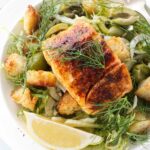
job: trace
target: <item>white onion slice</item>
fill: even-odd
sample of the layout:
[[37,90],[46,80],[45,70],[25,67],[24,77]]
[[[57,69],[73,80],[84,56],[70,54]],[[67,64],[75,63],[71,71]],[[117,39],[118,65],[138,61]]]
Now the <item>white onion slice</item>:
[[57,81],[56,83],[56,87],[57,87],[61,90],[63,91],[61,92],[65,93],[67,90],[66,89],[61,83]]
[[59,93],[58,95],[56,87],[49,87],[48,90],[49,88],[49,93],[52,98],[58,101],[60,98]]
[[68,17],[60,15],[56,14],[58,15],[55,15],[55,18],[60,21],[64,23],[70,24],[74,24],[76,20],[74,19],[72,19]]
[[82,120],[78,120],[68,119],[63,123],[65,124],[73,127],[84,128],[100,128],[100,126],[101,125],[92,123],[84,122]]
[[136,95],[135,95],[132,108],[127,112],[130,113],[137,107],[138,99]]
[[149,39],[150,41],[150,36],[149,36],[145,34],[141,34],[137,35],[136,37],[134,37],[130,43],[130,52],[131,58],[133,58],[135,53],[136,49],[135,49],[137,44],[142,41],[145,40]]

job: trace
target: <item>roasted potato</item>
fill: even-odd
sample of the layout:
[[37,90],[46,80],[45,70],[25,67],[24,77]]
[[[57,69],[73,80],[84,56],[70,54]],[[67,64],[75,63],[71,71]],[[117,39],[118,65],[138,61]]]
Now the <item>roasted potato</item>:
[[140,121],[136,122],[130,126],[129,131],[129,132],[139,134],[137,133],[142,133],[148,130],[149,128],[150,130],[150,120],[143,120],[145,121]]
[[32,70],[28,70],[26,74],[27,81],[27,85],[38,86],[46,87],[49,86],[55,86],[56,84],[56,78],[53,73],[46,71],[41,71],[43,70],[38,71]]
[[14,54],[9,55],[6,59],[4,63],[5,69],[8,75],[12,76],[16,76],[20,74],[25,70],[26,62],[26,57],[24,56],[22,56],[16,53],[12,53]]
[[146,116],[147,115],[143,112],[136,111],[135,116],[135,120],[138,121],[143,121],[147,120]]
[[148,130],[149,128],[150,130],[150,120],[147,119],[149,118],[147,118],[145,113],[137,111],[135,114],[135,120],[134,118],[135,122],[129,127],[129,132],[139,134],[137,133],[142,133]]
[[67,91],[60,100],[57,105],[57,110],[60,115],[72,115],[76,112],[80,110],[80,108],[78,104],[71,96]]
[[38,25],[39,19],[40,18],[38,12],[37,11],[33,6],[29,5],[25,14],[24,19],[24,30],[27,35],[31,35],[36,29]]
[[19,88],[18,88],[12,92],[11,96],[16,103],[20,104],[24,107],[32,111],[34,110],[36,103],[38,99],[37,97],[33,97],[32,99],[31,94],[31,93],[29,89],[27,88],[25,89],[21,87]]
[[128,45],[128,41],[122,38],[118,37],[113,37],[111,38],[106,41],[108,45],[114,53],[118,56],[120,60],[124,62],[126,59],[130,58],[130,54]]
[[137,96],[142,98],[148,101],[150,101],[150,77],[149,77],[141,83],[136,92],[136,94]]

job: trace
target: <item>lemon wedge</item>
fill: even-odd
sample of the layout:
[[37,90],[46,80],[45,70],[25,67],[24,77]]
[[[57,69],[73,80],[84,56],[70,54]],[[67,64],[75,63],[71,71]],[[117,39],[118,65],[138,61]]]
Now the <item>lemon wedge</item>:
[[102,137],[77,129],[52,121],[48,119],[35,114],[34,113],[24,112],[26,119],[28,133],[38,142],[49,149],[60,150],[79,150],[84,148],[89,145],[95,145],[100,143],[103,141]]

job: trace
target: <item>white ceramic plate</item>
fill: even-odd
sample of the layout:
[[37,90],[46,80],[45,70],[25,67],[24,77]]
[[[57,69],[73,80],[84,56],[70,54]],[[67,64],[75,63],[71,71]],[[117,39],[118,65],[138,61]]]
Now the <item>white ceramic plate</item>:
[[[0,138],[1,138],[8,144],[11,149],[18,150],[28,150],[26,149],[33,150],[45,150],[45,149],[34,141],[26,134],[26,130],[24,124],[17,118],[16,114],[17,108],[16,104],[12,102],[9,95],[10,95],[11,91],[11,86],[9,82],[5,78],[3,70],[0,70],[0,122]],[[40,3],[42,1],[40,0],[12,0],[0,13],[0,62],[2,62],[4,58],[5,54],[5,50],[7,46],[6,44],[11,31],[12,31],[17,22],[23,17],[26,8],[28,4],[36,5]],[[142,7],[140,6],[144,4],[142,0],[136,0],[135,2],[130,5],[130,6],[138,11],[143,12],[143,15],[145,15]],[[134,149],[143,149],[143,145],[138,145],[138,147],[131,148]],[[148,145],[148,141],[147,144],[144,144],[144,147],[148,147],[146,148],[149,149]]]

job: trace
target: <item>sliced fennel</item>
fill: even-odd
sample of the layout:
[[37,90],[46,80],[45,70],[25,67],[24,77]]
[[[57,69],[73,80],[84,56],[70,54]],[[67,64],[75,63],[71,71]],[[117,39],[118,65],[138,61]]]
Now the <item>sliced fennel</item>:
[[145,34],[140,34],[138,35],[132,39],[132,41],[130,43],[130,54],[132,59],[133,59],[134,55],[137,50],[136,51],[136,47],[138,43],[146,40],[150,40],[150,36]]

